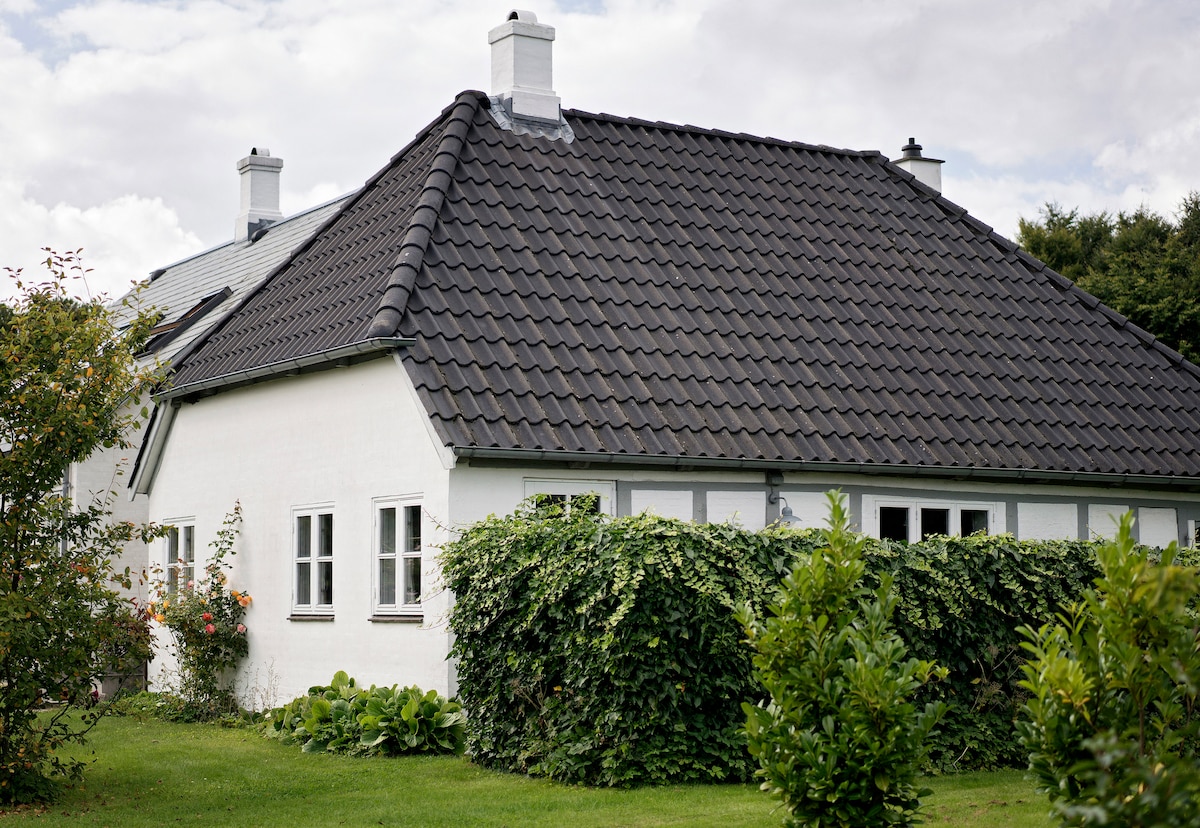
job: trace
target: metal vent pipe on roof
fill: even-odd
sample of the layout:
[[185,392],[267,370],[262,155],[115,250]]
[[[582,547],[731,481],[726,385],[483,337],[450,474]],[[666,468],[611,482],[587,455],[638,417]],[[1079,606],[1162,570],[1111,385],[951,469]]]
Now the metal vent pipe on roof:
[[914,138],[910,137],[907,144],[902,149],[902,157],[894,161],[897,166],[913,175],[917,180],[939,193],[942,193],[941,166],[945,161],[922,157],[922,146],[916,143]]

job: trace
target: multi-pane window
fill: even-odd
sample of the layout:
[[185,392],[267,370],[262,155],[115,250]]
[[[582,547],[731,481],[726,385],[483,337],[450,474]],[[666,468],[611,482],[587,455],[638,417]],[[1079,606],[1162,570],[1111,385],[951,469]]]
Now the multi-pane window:
[[382,613],[417,612],[421,601],[422,510],[419,503],[390,501],[376,503],[376,542],[375,557],[376,611]]
[[585,509],[590,512],[604,514],[614,514],[614,502],[615,488],[612,481],[590,480],[564,480],[527,478],[524,482],[525,498],[533,498],[536,506],[549,508],[556,507],[568,510]]
[[174,595],[182,588],[186,589],[194,577],[194,525],[176,525],[168,529],[166,541],[165,571],[167,591],[168,595]]
[[952,502],[935,500],[905,500],[863,495],[863,523],[865,533],[885,539],[914,542],[936,535],[967,536],[978,533],[993,534],[1003,533],[1003,504],[989,503]]
[[333,607],[333,583],[334,525],[332,512],[319,510],[295,512],[294,555],[294,610],[301,612],[331,612]]

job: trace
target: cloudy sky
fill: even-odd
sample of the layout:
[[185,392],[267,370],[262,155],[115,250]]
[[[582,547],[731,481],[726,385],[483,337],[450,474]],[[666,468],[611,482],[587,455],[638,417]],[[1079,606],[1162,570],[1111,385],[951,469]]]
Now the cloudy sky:
[[[878,149],[894,159],[909,135],[942,160],[944,194],[1007,236],[1048,200],[1088,212],[1148,207],[1170,215],[1188,190],[1200,189],[1200,4],[1192,0],[546,0],[521,0],[556,30],[554,86],[566,107],[856,149]],[[463,89],[490,89],[488,33],[513,6],[469,0],[0,0],[0,264],[36,271],[42,247],[85,250],[91,291],[116,295],[149,271],[230,239],[238,204],[236,161],[257,145],[284,159],[282,209],[287,215],[357,188]]]

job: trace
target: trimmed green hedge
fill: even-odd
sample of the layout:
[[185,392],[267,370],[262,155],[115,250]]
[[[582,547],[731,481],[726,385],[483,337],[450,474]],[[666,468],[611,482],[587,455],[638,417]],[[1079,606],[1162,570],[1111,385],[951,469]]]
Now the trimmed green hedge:
[[[446,546],[443,556],[444,581],[457,597],[450,616],[461,698],[468,713],[468,749],[482,765],[589,784],[610,785],[749,779],[755,767],[744,746],[742,701],[759,701],[765,693],[752,679],[751,653],[733,612],[743,602],[759,615],[774,598],[780,579],[818,543],[820,533],[771,527],[760,532],[639,515],[613,519],[578,507],[528,502],[512,515],[482,520]],[[930,751],[930,769],[950,771],[1025,765],[1013,725],[1021,700],[1018,626],[1037,626],[1079,595],[1098,573],[1093,543],[1079,542],[1019,542],[1008,536],[933,539],[910,545],[868,539],[865,584],[874,588],[882,571],[892,573],[899,604],[894,621],[912,656],[950,668],[947,680],[923,689],[915,702],[941,700],[950,707]]]

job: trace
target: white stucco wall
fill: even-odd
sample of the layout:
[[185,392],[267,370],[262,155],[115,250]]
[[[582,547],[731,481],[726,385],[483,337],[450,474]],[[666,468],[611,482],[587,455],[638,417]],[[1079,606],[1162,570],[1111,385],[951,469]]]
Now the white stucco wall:
[[[124,406],[123,414],[139,414],[136,425],[126,436],[132,445],[127,448],[115,447],[98,449],[83,462],[72,465],[70,471],[70,496],[79,507],[107,503],[110,510],[112,523],[130,522],[141,525],[148,521],[148,500],[144,497],[130,498],[127,483],[145,431],[145,423],[140,417],[141,404]],[[119,572],[129,568],[132,579],[132,588],[125,593],[143,602],[149,595],[149,587],[145,577],[148,563],[146,545],[137,540],[127,545],[119,557],[113,560],[113,569]]]
[[[365,683],[415,685],[444,692],[452,690],[445,622],[446,596],[431,589],[437,553],[449,515],[446,460],[434,444],[401,366],[389,357],[355,366],[271,381],[206,398],[180,407],[150,497],[150,517],[159,520],[194,515],[197,552],[196,573],[199,578],[208,546],[236,501],[242,502],[244,521],[233,562],[231,586],[250,593],[254,600],[246,615],[251,652],[239,676],[244,699],[255,706],[276,705],[327,681],[340,668]],[[371,621],[375,497],[420,495],[423,508],[423,623],[383,623]],[[293,621],[293,508],[326,503],[334,516],[334,621]],[[157,659],[153,676],[171,660]],[[165,551],[161,544],[151,555],[161,559]]]

